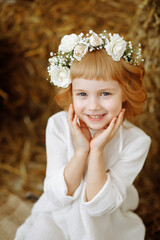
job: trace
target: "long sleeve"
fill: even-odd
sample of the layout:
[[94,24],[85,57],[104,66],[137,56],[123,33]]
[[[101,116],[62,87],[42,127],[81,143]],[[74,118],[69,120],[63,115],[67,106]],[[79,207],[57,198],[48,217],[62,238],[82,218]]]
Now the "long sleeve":
[[90,215],[95,216],[99,216],[105,213],[109,214],[116,210],[122,204],[126,197],[127,189],[132,185],[134,180],[141,170],[144,164],[149,148],[151,140],[146,134],[143,134],[137,138],[133,138],[131,135],[131,139],[127,140],[129,141],[123,149],[116,163],[112,167],[108,169],[107,173],[107,180],[105,184],[98,194],[90,201],[88,202],[85,201],[85,187],[82,196],[82,203],[87,210]]
[[81,191],[82,186],[82,182],[79,186],[75,191],[73,195],[74,196],[67,196],[67,186],[64,179],[64,169],[70,159],[68,159],[67,137],[66,130],[66,126],[64,126],[64,124],[63,117],[67,118],[65,114],[63,114],[62,118],[63,119],[59,118],[57,120],[55,115],[48,120],[48,122],[46,130],[46,146],[47,160],[47,164],[46,177],[44,183],[44,191],[46,195],[52,203],[53,204],[58,207],[63,207],[69,204],[76,199],[77,199]]

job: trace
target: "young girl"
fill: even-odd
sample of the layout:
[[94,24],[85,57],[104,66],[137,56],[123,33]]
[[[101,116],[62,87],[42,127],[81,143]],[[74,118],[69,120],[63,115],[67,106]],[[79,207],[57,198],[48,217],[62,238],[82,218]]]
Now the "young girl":
[[133,211],[137,208],[139,200],[137,191],[133,185],[134,180],[142,168],[150,146],[150,137],[128,121],[142,112],[143,105],[146,99],[146,94],[143,81],[144,69],[141,63],[141,54],[140,47],[132,47],[131,42],[127,42],[117,34],[107,34],[106,32],[99,34],[90,31],[86,36],[73,34],[64,36],[61,41],[58,53],[52,56],[48,70],[53,84],[60,87],[61,91],[56,98],[59,104],[69,108],[68,112],[62,111],[49,118],[46,131],[47,166],[46,177],[44,183],[44,193],[33,207],[32,214],[18,230],[15,239],[20,240],[117,240],[144,240],[145,234],[145,228],[141,219]]

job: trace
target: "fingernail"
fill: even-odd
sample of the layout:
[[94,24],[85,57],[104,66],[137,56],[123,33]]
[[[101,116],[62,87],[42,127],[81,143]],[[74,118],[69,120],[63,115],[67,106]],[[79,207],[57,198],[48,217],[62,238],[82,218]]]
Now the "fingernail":
[[70,105],[71,109],[73,109],[73,104]]

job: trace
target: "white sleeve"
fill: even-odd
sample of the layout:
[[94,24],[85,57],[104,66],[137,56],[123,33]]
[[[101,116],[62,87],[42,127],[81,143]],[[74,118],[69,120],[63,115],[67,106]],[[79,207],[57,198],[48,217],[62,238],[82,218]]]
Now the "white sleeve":
[[115,165],[111,168],[109,170],[106,174],[107,174],[107,180],[103,187],[95,197],[91,201],[87,202],[85,200],[85,187],[82,196],[82,203],[86,208],[89,214],[93,216],[99,216],[105,213],[109,214],[116,210],[122,203],[126,197],[127,188],[131,186],[136,177],[141,170],[144,164],[150,145],[151,139],[147,136],[136,139],[124,149],[119,159]]
[[76,199],[79,195],[81,191],[82,185],[82,181],[81,183],[74,193],[73,196],[67,196],[67,186],[64,179],[64,169],[65,167],[68,163],[68,156],[67,145],[65,142],[64,131],[64,127],[63,125],[62,127],[60,122],[56,122],[52,116],[48,121],[47,127],[46,130],[46,146],[47,160],[47,164],[46,177],[44,183],[44,192],[51,202],[57,207],[63,207],[69,204]]

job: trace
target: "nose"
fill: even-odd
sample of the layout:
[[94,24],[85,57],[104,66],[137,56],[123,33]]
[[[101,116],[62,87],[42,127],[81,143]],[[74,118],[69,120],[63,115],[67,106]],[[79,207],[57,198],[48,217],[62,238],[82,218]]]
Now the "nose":
[[88,110],[91,111],[96,111],[100,110],[101,107],[99,101],[98,97],[93,96],[89,98],[88,105]]

